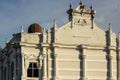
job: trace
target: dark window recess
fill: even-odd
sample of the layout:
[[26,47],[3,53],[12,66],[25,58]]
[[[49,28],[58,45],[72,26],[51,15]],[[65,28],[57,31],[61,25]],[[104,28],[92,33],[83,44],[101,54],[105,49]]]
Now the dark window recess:
[[27,71],[27,77],[38,77],[39,75],[39,70],[37,64],[38,63],[30,63],[28,68]]

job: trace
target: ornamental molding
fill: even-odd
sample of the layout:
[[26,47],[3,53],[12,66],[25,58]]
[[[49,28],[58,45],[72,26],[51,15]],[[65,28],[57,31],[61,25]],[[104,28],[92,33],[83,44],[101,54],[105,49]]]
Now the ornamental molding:
[[36,54],[24,53],[24,58],[26,59],[33,58],[37,58],[39,56]]

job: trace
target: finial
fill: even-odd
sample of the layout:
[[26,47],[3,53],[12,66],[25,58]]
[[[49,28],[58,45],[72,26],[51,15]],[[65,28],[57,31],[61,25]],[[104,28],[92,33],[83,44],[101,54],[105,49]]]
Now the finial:
[[82,5],[82,1],[80,0],[80,3],[78,4]]
[[53,27],[56,28],[57,26],[56,20],[55,19],[53,20],[54,24],[53,22]]
[[120,31],[118,34],[119,40],[120,38]]
[[69,6],[70,8],[71,9],[72,9],[72,5],[71,2]]
[[43,31],[43,35],[45,32],[45,27],[43,27],[42,29]]
[[69,21],[73,20],[72,19],[72,15],[73,11],[71,3],[69,6],[70,8],[68,11],[67,9],[67,13],[69,17]]
[[112,25],[113,24],[109,23],[109,30],[112,31]]
[[92,6],[91,4],[90,8],[91,12],[90,11],[91,19],[91,29],[95,28],[94,27],[94,21],[93,23],[94,15],[95,14]]
[[49,29],[47,31],[49,34],[51,30]]
[[93,10],[92,4],[90,7],[91,10]]
[[84,6],[81,0],[80,1],[79,6],[80,4],[80,9],[82,9],[83,10],[85,6],[85,4]]
[[44,26],[43,29],[44,32],[46,30]]
[[22,25],[21,28],[21,33],[24,32],[24,29]]
[[5,43],[7,44],[9,41],[7,37],[6,38]]

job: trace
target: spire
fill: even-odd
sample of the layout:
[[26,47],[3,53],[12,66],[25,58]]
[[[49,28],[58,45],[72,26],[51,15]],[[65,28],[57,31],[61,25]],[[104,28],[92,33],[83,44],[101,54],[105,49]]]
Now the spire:
[[25,31],[24,30],[23,26],[21,26],[21,30],[20,31],[21,33]]

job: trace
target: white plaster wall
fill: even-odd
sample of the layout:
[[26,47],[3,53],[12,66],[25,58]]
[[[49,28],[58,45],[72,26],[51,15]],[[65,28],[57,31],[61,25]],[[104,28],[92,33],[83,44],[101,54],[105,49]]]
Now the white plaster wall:
[[57,63],[58,71],[58,75],[60,79],[61,80],[76,80],[80,79],[80,62],[79,55],[79,51],[75,49],[71,49],[61,48],[57,48],[56,52],[57,56]]
[[22,33],[21,35],[22,37],[21,38],[21,42],[30,43],[34,44],[39,43],[41,39],[40,38],[40,34],[36,33],[28,33],[30,34],[26,33]]

